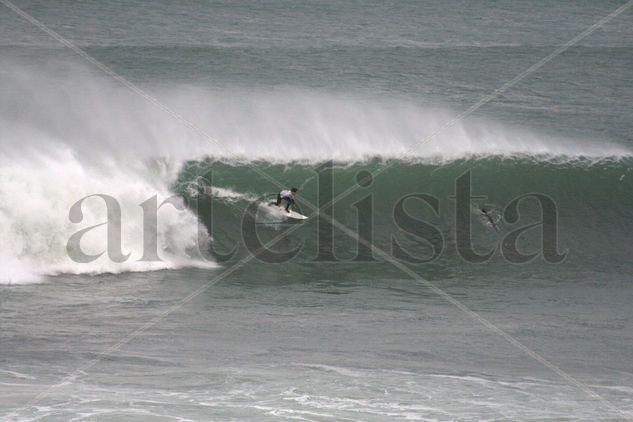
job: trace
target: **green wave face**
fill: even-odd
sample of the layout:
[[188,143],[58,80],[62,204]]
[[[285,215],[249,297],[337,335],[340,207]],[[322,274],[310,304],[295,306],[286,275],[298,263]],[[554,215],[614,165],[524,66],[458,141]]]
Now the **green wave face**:
[[[376,160],[360,163],[269,164],[265,162],[241,164],[212,161],[188,162],[181,171],[175,190],[183,195],[212,235],[215,259],[233,261],[249,254],[248,238],[254,229],[262,244],[280,236],[280,241],[270,248],[272,259],[265,254],[258,257],[255,266],[261,266],[275,262],[290,266],[296,272],[308,274],[317,267],[328,265],[331,271],[383,277],[398,276],[398,270],[389,262],[394,260],[416,268],[426,277],[464,277],[498,271],[518,274],[554,274],[581,271],[628,271],[629,265],[633,183],[632,162],[628,160],[559,162],[490,157],[457,161],[440,165]],[[300,186],[299,207],[310,219],[296,227],[297,223],[269,215],[265,205],[279,189]],[[334,227],[313,208],[340,196],[331,207],[321,208],[335,219]],[[376,248],[372,252],[358,237],[362,236]],[[490,253],[490,259],[472,258],[469,252],[481,256]],[[276,256],[297,250],[293,258]],[[464,196],[466,186],[470,186],[470,197]],[[238,250],[228,259],[228,252]]]

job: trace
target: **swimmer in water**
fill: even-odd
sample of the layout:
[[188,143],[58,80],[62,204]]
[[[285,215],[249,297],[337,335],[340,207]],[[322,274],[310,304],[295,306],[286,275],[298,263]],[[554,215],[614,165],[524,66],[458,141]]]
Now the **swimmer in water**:
[[486,216],[486,217],[490,224],[495,230],[495,231],[499,232],[500,230],[494,221],[492,217],[485,208],[482,208],[481,210],[484,216]]

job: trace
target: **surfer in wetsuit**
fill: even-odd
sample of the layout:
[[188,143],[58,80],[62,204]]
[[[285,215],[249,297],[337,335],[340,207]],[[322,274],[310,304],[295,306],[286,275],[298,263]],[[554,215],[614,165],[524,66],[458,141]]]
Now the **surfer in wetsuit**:
[[294,187],[289,190],[283,190],[277,194],[277,200],[275,205],[280,206],[282,201],[284,200],[286,201],[285,210],[288,214],[290,212],[289,207],[295,204],[295,196],[297,195],[298,189]]
[[493,228],[498,232],[500,231],[498,227],[494,221],[492,217],[485,208],[482,208],[481,210],[484,216],[486,216],[487,219]]

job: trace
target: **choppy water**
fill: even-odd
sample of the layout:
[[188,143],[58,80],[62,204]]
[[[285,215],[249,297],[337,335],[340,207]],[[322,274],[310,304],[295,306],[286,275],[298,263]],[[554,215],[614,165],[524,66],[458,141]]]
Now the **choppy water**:
[[[107,75],[4,6],[0,8],[0,416],[16,420],[614,420],[633,419],[631,244],[633,59],[630,9],[464,120],[442,128],[464,110],[624,3],[620,2],[541,3],[421,2],[213,2],[201,4],[121,2],[15,2],[15,4],[169,108],[167,112]],[[68,217],[72,204],[94,193],[112,196],[122,209],[122,252],[132,254],[122,263],[104,256],[85,264],[72,261],[66,243],[76,231],[106,221],[103,199],[86,198],[80,224]],[[505,241],[520,228],[544,219],[534,197],[521,201],[516,223],[506,211],[514,199],[533,192],[549,199],[556,207],[555,254],[566,258],[555,265],[541,246],[540,225],[519,237],[519,254],[537,254],[528,263],[512,263]],[[161,207],[156,239],[161,261],[140,260],[144,247],[142,203],[156,195],[161,201],[175,193],[184,209]],[[273,182],[301,188],[299,205],[311,218],[301,225],[288,224],[258,204],[280,188]],[[467,173],[474,198],[465,205],[474,251],[493,255],[478,265],[463,260],[455,182]],[[354,186],[358,188],[333,206],[331,215],[348,229],[332,228],[310,208],[324,201],[329,179],[334,197]],[[298,251],[290,261],[274,263],[265,255],[251,256],[250,227],[263,243],[279,236],[274,252]],[[421,193],[437,198],[437,210],[413,198],[404,205],[413,225],[405,227],[394,217],[400,198]],[[89,231],[80,243],[87,254],[105,250],[105,226]],[[418,259],[438,255],[431,263],[412,263],[392,252],[399,247]],[[486,321],[433,292],[426,279]],[[415,236],[420,221],[434,225],[434,237]],[[369,235],[377,249],[372,253],[352,235]],[[359,187],[358,174],[376,173],[371,183]],[[489,208],[498,232],[478,209]],[[331,160],[331,179],[318,178]]]

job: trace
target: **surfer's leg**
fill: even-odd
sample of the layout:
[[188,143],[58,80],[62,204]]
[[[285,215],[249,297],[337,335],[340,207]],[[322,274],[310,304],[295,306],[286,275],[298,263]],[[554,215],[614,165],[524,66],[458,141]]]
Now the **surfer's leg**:
[[277,194],[277,199],[276,204],[278,207],[281,203],[281,198],[280,194]]

